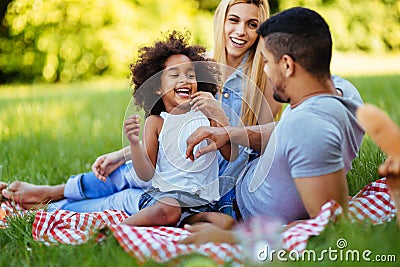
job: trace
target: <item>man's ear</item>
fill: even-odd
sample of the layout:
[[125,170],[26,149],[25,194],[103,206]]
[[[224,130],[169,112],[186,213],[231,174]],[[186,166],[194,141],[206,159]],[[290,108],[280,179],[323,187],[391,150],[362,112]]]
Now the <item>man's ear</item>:
[[285,77],[289,77],[294,74],[295,68],[295,66],[294,61],[292,57],[288,55],[283,55],[281,59],[281,64],[283,71],[283,73]]

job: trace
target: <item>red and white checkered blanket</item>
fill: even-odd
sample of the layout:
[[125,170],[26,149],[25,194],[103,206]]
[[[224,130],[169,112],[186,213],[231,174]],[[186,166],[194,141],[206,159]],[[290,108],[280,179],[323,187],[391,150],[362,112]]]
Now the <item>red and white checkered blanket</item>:
[[[177,256],[195,252],[211,258],[221,265],[225,262],[243,263],[243,253],[240,245],[234,245],[214,243],[209,243],[202,245],[188,245],[178,244],[177,241],[191,234],[184,229],[169,227],[134,227],[118,224],[128,216],[125,212],[108,210],[102,212],[80,213],[59,210],[54,212],[37,211],[34,221],[32,233],[35,240],[51,244],[61,243],[74,245],[85,242],[90,238],[100,238],[105,237],[98,230],[108,227],[125,251],[142,262],[150,258],[159,262],[167,261]],[[354,220],[370,220],[374,225],[390,221],[395,217],[396,211],[394,203],[390,198],[385,179],[380,179],[368,185],[349,201],[349,215]],[[329,201],[323,206],[320,213],[316,218],[303,221],[292,222],[287,228],[281,235],[284,249],[302,251],[306,248],[309,237],[319,235],[327,226],[331,222],[335,221],[342,212],[342,207],[333,201]],[[15,215],[18,208],[10,208],[10,203],[2,203],[1,207],[6,213]],[[2,227],[6,227],[4,219]],[[18,210],[19,214],[25,211]]]

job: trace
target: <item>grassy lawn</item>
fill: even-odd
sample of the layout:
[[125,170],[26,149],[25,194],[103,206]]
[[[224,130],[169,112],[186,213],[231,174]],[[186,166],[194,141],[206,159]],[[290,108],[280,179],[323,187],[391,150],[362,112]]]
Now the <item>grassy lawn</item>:
[[[131,97],[131,91],[126,80],[115,81],[103,80],[99,82],[90,82],[65,85],[7,86],[0,87],[0,164],[2,168],[0,180],[9,182],[17,179],[34,183],[55,184],[65,182],[69,175],[87,171],[97,156],[123,147],[125,143],[122,133],[122,125]],[[111,237],[99,244],[92,241],[79,246],[62,245],[49,247],[34,241],[31,236],[32,215],[24,218],[16,218],[8,229],[0,230],[0,266],[74,266],[136,266],[135,260],[124,252],[116,240]],[[328,229],[318,237],[313,237],[309,243],[309,248],[319,251],[332,247],[336,249],[336,241],[340,238],[346,239],[349,249],[370,250],[373,255],[396,255],[396,259],[400,262],[400,232],[395,222],[373,227],[369,222],[354,224],[339,222]],[[346,77],[358,87],[365,102],[373,103],[386,111],[400,125],[400,113],[398,109],[400,74],[387,76],[354,76]],[[367,136],[363,143],[359,156],[354,162],[353,169],[348,175],[350,193],[354,194],[369,182],[378,179],[377,168],[385,156]],[[335,265],[352,266],[357,264],[368,266],[368,262],[351,262],[339,261],[333,262],[325,260],[324,265]],[[291,265],[301,266],[320,265],[322,263],[302,262],[292,262]],[[144,266],[158,266],[159,264],[149,261]],[[273,263],[268,266],[280,266],[286,263]],[[173,267],[177,262],[169,264]],[[186,264],[183,258],[182,265]]]

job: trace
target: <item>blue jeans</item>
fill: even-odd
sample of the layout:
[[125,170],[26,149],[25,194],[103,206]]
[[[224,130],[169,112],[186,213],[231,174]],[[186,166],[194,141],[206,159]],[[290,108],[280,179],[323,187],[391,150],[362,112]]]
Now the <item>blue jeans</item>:
[[259,157],[259,153],[254,150],[242,147],[239,147],[239,157],[233,162],[228,162],[221,157],[219,159],[219,163],[220,171],[219,169],[220,181],[220,192],[222,196],[215,206],[216,211],[232,216],[235,220],[239,220],[238,219],[234,210],[233,204],[236,197],[235,190],[235,186],[242,172],[245,168],[248,163]]
[[109,175],[104,183],[100,180],[91,172],[71,176],[67,182],[64,191],[65,199],[54,203],[49,206],[49,210],[61,209],[79,212],[87,212],[102,211],[108,209],[123,210],[130,215],[138,211],[138,204],[140,197],[144,191],[150,184],[149,182],[144,182],[139,179],[134,172],[131,163],[127,163],[122,165]]
[[123,210],[129,215],[135,214],[139,211],[138,206],[139,200],[144,191],[143,189],[139,188],[130,188],[113,194],[108,196],[97,198],[81,200],[77,201],[65,199],[54,203],[49,206],[49,211],[53,211],[57,209],[60,209],[78,212],[96,212],[103,211],[108,209],[117,210]]

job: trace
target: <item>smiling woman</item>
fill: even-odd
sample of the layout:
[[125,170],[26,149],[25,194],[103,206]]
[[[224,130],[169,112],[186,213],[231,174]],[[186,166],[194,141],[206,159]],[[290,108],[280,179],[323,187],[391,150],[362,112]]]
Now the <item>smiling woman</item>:
[[256,30],[260,23],[259,19],[259,11],[257,6],[252,4],[250,5],[246,3],[238,3],[230,7],[226,16],[225,27],[225,38],[227,54],[227,65],[233,68],[237,68],[240,64],[246,53],[256,41],[258,37]]
[[272,98],[272,90],[267,87],[267,77],[263,71],[263,60],[261,54],[262,45],[256,31],[258,25],[269,17],[269,8],[268,1],[264,0],[222,0],[216,10],[214,17],[214,53],[213,57],[217,63],[222,65],[224,87],[221,93],[221,99],[226,113],[230,119],[230,123],[235,126],[240,124],[251,125],[273,121],[274,118],[279,112],[282,106]]
[[[261,41],[256,32],[258,26],[269,17],[269,6],[267,0],[221,0],[214,14],[214,59],[221,66],[223,83],[223,88],[217,96],[232,126],[249,125],[271,122],[277,117],[280,112],[282,105],[273,99],[272,92],[267,83],[267,76],[263,71],[263,59],[261,53]],[[221,184],[221,192],[223,196],[219,204],[219,211],[235,216],[233,209],[234,190],[232,188],[242,170],[249,160],[256,158],[259,152],[239,146],[239,157],[233,162],[228,162],[221,157],[219,161],[219,172]]]

